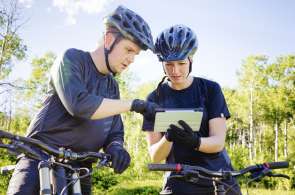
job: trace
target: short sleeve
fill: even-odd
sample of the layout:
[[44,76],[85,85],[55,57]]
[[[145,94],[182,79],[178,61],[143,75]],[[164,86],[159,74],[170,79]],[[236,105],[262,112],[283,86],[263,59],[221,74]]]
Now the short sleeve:
[[[143,119],[142,130],[145,131],[153,131],[154,129],[154,120],[149,120],[144,117]],[[146,100],[150,102],[152,102],[157,103],[155,102],[156,96],[156,94],[154,90],[153,92],[149,94]]]
[[50,71],[51,81],[53,85],[54,89],[66,110],[70,114],[77,117],[89,119],[99,106],[104,98],[99,96],[89,93],[86,87],[86,84],[83,78],[83,69],[84,63],[81,57],[82,54],[78,51],[74,49],[68,49],[64,54],[61,59],[56,60]]
[[223,93],[219,84],[215,82],[211,82],[208,86],[207,84],[208,90],[208,105],[207,103],[208,118],[209,120],[214,118],[225,117],[226,119],[230,118],[230,114],[224,97]]

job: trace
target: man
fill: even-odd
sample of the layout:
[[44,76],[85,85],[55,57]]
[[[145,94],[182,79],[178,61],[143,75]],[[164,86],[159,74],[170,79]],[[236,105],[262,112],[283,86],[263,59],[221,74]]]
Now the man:
[[[123,146],[124,136],[122,119],[119,114],[128,111],[134,111],[142,114],[146,117],[153,117],[156,104],[150,103],[136,99],[132,101],[127,101],[119,100],[119,92],[118,85],[112,75],[119,74],[127,68],[134,60],[135,55],[139,54],[140,50],[153,49],[153,41],[149,26],[139,15],[128,9],[120,5],[115,11],[105,18],[105,33],[102,41],[95,50],[91,52],[87,52],[76,49],[68,49],[61,59],[57,60],[51,69],[50,74],[50,89],[47,97],[41,109],[32,121],[28,129],[28,136],[42,141],[50,145],[67,148],[76,152],[89,151],[97,151],[103,148],[105,152],[111,155],[113,168],[116,173],[121,173],[130,165],[130,156]],[[10,182],[7,194],[39,194],[38,165],[38,161],[30,159],[26,157],[22,157],[18,162],[17,167]],[[91,185],[90,176],[83,181],[82,190],[83,194],[91,194]],[[91,168],[91,162],[82,165]]]

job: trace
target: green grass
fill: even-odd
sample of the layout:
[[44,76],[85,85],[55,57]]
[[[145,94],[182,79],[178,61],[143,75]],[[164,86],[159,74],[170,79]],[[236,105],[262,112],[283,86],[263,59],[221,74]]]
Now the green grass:
[[[113,187],[107,191],[102,191],[98,189],[93,186],[93,194],[98,195],[158,195],[162,185],[162,180],[146,180],[142,181],[125,181]],[[250,195],[295,195],[295,191],[273,190],[262,189],[258,189],[250,188],[248,191]],[[245,187],[242,191],[243,195],[247,195]],[[0,194],[5,194],[5,192],[0,190]]]
[[[114,187],[105,192],[103,192],[94,189],[94,193],[92,194],[103,195],[105,194],[110,195],[158,195],[162,185],[162,180],[145,180],[143,181],[128,181],[122,182]],[[295,191],[273,190],[262,189],[258,189],[250,188],[248,191],[250,195],[295,195]],[[242,191],[243,195],[247,195],[245,187]]]
[[[250,195],[259,195],[257,194],[262,195],[295,195],[295,191],[294,190],[292,191],[276,190],[259,189],[250,189],[248,190],[249,194]],[[243,195],[244,195],[248,194],[246,193],[246,189],[242,189],[242,191]]]

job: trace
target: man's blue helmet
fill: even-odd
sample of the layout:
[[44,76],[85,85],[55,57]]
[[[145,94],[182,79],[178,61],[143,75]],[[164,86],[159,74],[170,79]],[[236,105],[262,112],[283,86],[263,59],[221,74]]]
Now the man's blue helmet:
[[197,38],[194,32],[188,27],[184,25],[175,25],[165,30],[160,33],[160,34],[157,38],[155,44],[155,52],[157,55],[160,61],[174,61],[183,60],[187,58],[187,57],[191,57],[192,58],[198,47],[198,43]]
[[123,6],[118,6],[115,11],[108,15],[104,20],[105,25],[110,26],[112,26],[119,30],[122,35],[126,38],[129,39],[137,44],[144,50],[149,49],[153,51],[154,51],[153,37],[152,36],[150,28],[146,21],[140,16],[131,10]]

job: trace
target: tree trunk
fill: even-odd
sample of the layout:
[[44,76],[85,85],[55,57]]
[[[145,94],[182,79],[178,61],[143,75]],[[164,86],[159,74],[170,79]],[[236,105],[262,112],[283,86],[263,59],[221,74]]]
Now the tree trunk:
[[275,161],[278,161],[278,122],[276,117],[274,129],[275,133]]
[[257,138],[258,136],[257,143],[258,146],[257,147],[259,153],[261,153],[261,144],[262,146],[261,141],[261,137],[262,125],[259,125],[256,134],[257,132]]
[[251,87],[250,90],[250,108],[249,125],[249,159],[251,163],[253,160],[253,137],[254,139],[253,134],[253,87]]
[[285,120],[284,133],[284,156],[286,160],[288,156],[288,139],[287,134],[288,136],[287,132],[288,128],[288,120]]

